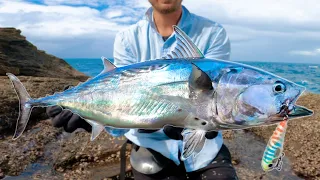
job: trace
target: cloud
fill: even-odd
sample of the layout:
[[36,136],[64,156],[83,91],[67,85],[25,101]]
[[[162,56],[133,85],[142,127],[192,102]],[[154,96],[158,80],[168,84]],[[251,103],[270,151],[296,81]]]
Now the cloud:
[[[285,0],[281,1],[271,0],[260,0],[262,1],[248,0],[237,1],[227,0],[222,1],[216,0],[204,0],[200,1],[184,0],[184,5],[192,12],[222,24],[226,29],[231,41],[232,52],[230,58],[235,60],[256,61],[274,61],[281,62],[285,61],[296,62],[301,62],[300,56],[292,56],[292,53],[287,53],[297,49],[312,49],[319,46],[320,36],[320,8],[320,4],[315,0],[306,1],[292,0]],[[320,63],[319,59],[314,56],[307,56],[302,60],[315,63]]]
[[[34,37],[41,37],[45,36],[49,39],[56,38],[72,38],[80,36],[100,36],[106,33],[112,34],[138,21],[143,15],[144,8],[136,4],[132,1],[126,2],[121,6],[121,1],[104,1],[109,8],[101,10],[84,5],[89,5],[98,6],[102,1],[95,0],[73,0],[69,1],[57,0],[46,0],[42,2],[45,4],[37,4],[24,1],[20,1],[0,0],[0,26],[5,27],[12,26],[21,29],[24,34]],[[64,5],[66,4],[78,4],[84,6],[76,6],[78,7]]]
[[76,7],[58,4],[54,5],[36,4],[23,1],[14,1],[0,0],[0,27],[15,27],[22,30],[22,34],[26,36],[28,40],[35,44],[40,49],[42,49],[52,54],[62,57],[99,57],[102,55],[111,57],[112,55],[114,37],[116,32],[126,27],[125,23],[121,23],[120,21],[124,21],[124,17],[113,19],[114,17],[109,18],[103,15],[105,12],[86,6],[80,6]]
[[320,30],[320,21],[319,17],[320,13],[319,9],[320,5],[317,0],[302,1],[296,0],[284,0],[280,1],[274,0],[263,0],[259,1],[251,0],[234,1],[230,0],[219,1],[205,0],[195,2],[191,0],[185,0],[184,3],[192,11],[198,14],[220,22],[225,24],[229,24],[245,26],[249,26],[250,28],[267,30],[272,31],[293,31],[287,27],[294,27],[298,29]]
[[53,37],[56,38],[65,38],[90,34],[93,35],[97,32],[116,31],[125,27],[102,17],[100,11],[87,7],[73,7],[60,5],[50,6],[28,3],[22,1],[18,2],[5,1],[1,3],[0,10],[0,26],[12,26],[23,30],[23,32],[34,36],[47,36],[49,39]]
[[291,51],[290,54],[295,55],[310,56],[320,56],[320,48],[317,49],[309,51]]
[[118,5],[112,5],[112,6],[102,11],[102,16],[109,20],[113,22],[125,24],[130,25],[135,23],[140,20],[143,16],[145,11],[145,9],[140,7],[135,7],[137,8],[131,7]]
[[[112,58],[113,44],[115,33],[125,28],[141,19],[149,6],[150,8],[149,0],[34,0],[0,0],[0,27],[15,27],[22,30],[23,35],[40,49],[61,57],[99,57],[102,55]],[[298,56],[292,56],[293,54],[297,55],[297,49],[314,49],[319,46],[320,36],[320,4],[315,0],[304,1],[296,0],[285,0],[281,1],[271,0],[263,0],[259,1],[251,0],[236,1],[230,0],[203,0],[199,1],[189,0],[184,0],[183,3],[191,12],[222,24],[226,29],[231,41],[232,51],[231,58],[235,60],[262,61],[299,61]],[[311,62],[318,62],[315,56],[309,55],[304,58]]]
[[105,14],[106,17],[112,19],[110,18],[114,18],[119,17],[123,15],[123,11],[121,10],[117,10],[119,9],[111,11],[106,11]]
[[106,1],[92,0],[43,0],[42,3],[49,5],[85,5],[95,7],[97,7],[106,3]]

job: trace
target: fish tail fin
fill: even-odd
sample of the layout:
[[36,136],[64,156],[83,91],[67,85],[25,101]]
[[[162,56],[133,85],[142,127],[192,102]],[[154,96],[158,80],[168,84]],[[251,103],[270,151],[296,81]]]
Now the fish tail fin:
[[32,104],[29,103],[30,100],[32,100],[25,88],[18,78],[14,75],[10,73],[6,73],[6,74],[9,78],[10,79],[12,84],[19,99],[19,116],[17,120],[15,132],[13,137],[13,141],[14,140],[20,137],[25,129],[29,119],[31,112],[32,108],[33,108]]

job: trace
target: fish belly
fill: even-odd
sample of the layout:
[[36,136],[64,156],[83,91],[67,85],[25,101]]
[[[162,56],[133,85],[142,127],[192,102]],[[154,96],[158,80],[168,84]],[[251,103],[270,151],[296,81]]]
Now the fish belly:
[[69,109],[75,113],[86,119],[89,119],[97,122],[102,125],[120,128],[133,128],[158,129],[168,124],[176,126],[184,127],[184,121],[189,114],[190,113],[184,110],[176,104],[172,102],[143,94],[135,94],[130,96],[118,93],[106,98],[102,98],[92,97],[93,95],[82,97],[81,100],[68,102],[63,102],[61,105]]

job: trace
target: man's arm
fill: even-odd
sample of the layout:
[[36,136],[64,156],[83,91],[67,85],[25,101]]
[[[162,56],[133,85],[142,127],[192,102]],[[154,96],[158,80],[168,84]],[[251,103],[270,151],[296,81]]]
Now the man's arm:
[[212,33],[217,35],[211,37],[213,42],[211,42],[209,47],[205,54],[204,54],[206,58],[219,59],[225,60],[229,60],[230,58],[231,51],[230,42],[227,34],[225,29],[222,26],[221,29],[216,33],[212,32]]
[[114,64],[117,66],[123,66],[136,63],[136,58],[133,53],[129,45],[127,37],[125,36],[124,32],[120,32],[116,34],[116,35],[114,43],[114,52],[113,50]]

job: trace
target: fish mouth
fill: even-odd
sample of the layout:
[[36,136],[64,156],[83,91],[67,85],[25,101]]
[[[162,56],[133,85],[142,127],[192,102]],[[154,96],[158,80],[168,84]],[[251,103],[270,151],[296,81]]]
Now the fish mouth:
[[302,106],[295,105],[291,111],[289,111],[287,115],[289,119],[301,117],[304,117],[313,115],[313,111],[306,108]]
[[275,115],[270,117],[271,121],[274,122],[279,122],[284,120],[288,120],[291,119],[304,117],[313,115],[313,111],[306,108],[302,106],[297,105],[293,105],[292,102],[293,101],[287,100],[280,108],[280,109],[279,113]]
[[[289,119],[304,117],[310,116],[313,115],[313,111],[305,107],[301,106],[295,104],[298,98],[302,93],[302,92],[306,90],[305,86],[304,88],[303,86],[302,88],[298,94],[292,99],[287,99],[283,105],[289,106],[287,108],[288,110],[286,112],[286,117]],[[285,110],[286,108],[286,107],[284,108]]]
[[292,106],[292,108],[288,108],[290,107],[286,105],[283,105],[281,108],[280,112],[274,116],[271,116],[270,118],[272,122],[279,122],[285,120],[293,119],[298,118],[305,117],[313,115],[313,111],[306,108],[302,106],[296,105]]

